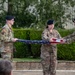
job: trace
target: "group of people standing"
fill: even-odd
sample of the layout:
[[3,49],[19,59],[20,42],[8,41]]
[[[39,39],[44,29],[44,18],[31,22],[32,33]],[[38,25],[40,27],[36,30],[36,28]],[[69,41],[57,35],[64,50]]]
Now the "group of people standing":
[[[0,49],[1,53],[1,57],[4,59],[7,59],[11,61],[12,61],[13,55],[13,43],[17,41],[18,39],[19,38],[14,38],[13,29],[12,31],[12,26],[14,23],[14,16],[12,16],[8,15],[7,17],[6,15],[6,24],[1,28],[0,35],[1,45],[0,43],[1,47]],[[58,44],[54,43],[50,43],[52,44],[42,44],[41,49],[41,62],[43,70],[43,75],[56,75],[56,71],[57,61],[57,46],[56,45]],[[74,33],[63,38],[61,36],[58,31],[54,29],[54,20],[51,20],[51,19],[47,21],[47,23],[46,27],[42,33],[42,39],[45,40],[50,41],[48,42],[53,42],[54,40],[52,39],[62,39],[63,40],[62,43],[72,43],[70,42],[75,41],[75,31]],[[73,22],[75,23],[75,19]]]

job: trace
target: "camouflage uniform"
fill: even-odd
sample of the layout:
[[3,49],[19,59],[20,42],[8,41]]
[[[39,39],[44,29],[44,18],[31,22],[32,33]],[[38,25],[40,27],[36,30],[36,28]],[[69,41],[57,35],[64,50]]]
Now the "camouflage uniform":
[[[41,49],[41,61],[43,69],[43,75],[56,75],[56,71],[57,57],[57,49],[56,44],[42,44]],[[45,29],[42,34],[42,39],[44,40],[48,40],[49,42],[50,38],[54,38],[52,37],[57,38],[61,38],[60,34],[58,33],[59,32],[53,29],[52,33],[47,29]]]
[[0,33],[1,37],[0,39],[1,41],[1,46],[0,50],[1,52],[1,56],[3,59],[7,59],[12,60],[13,54],[13,42],[12,41],[13,37],[13,33],[12,28],[8,25],[6,24],[1,30],[1,35]]
[[73,32],[73,33],[63,38],[66,40],[66,43],[71,44],[69,43],[75,42],[75,32]]

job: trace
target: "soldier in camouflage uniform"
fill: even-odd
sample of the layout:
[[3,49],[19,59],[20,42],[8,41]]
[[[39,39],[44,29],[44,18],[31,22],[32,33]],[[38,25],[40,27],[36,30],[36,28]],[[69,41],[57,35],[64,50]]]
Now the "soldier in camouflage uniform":
[[1,51],[0,49],[1,53],[1,57],[4,59],[7,59],[11,61],[12,61],[13,55],[13,41],[14,43],[17,39],[18,38],[14,38],[12,28],[13,23],[14,25],[14,17],[12,16],[8,16],[10,15],[6,16],[6,24],[2,27],[0,35],[1,39],[0,37],[1,43],[1,49],[0,47]]
[[[56,44],[52,43],[54,44],[42,44],[41,49],[41,62],[43,69],[43,75],[56,75],[56,71],[57,57],[57,49]],[[43,40],[47,40],[51,42],[52,42],[55,37],[56,40],[56,38],[60,39],[61,37],[57,30],[53,29],[54,27],[53,21],[54,22],[53,20],[49,20],[47,23],[47,27],[46,28],[43,32],[42,34],[42,38]]]
[[[64,37],[64,39],[65,43],[69,44],[73,42],[75,42],[75,30],[73,33],[69,35]],[[75,26],[75,19],[72,20],[74,23]]]

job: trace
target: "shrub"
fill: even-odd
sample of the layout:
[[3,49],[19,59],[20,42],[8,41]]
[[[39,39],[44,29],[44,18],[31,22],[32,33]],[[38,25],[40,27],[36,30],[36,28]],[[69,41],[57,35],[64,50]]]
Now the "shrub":
[[[23,57],[21,58],[28,57],[32,57],[36,58],[40,57],[40,49],[41,45],[39,44],[27,44],[19,42],[17,42],[15,43],[16,49],[17,50],[14,54],[14,57],[18,57],[20,58]],[[57,55],[59,60],[75,60],[75,43],[74,42],[70,44],[59,44],[57,45],[58,49]],[[15,34],[14,32],[15,36],[16,37],[21,39],[32,40],[41,40],[41,36],[42,30],[27,29],[14,29]],[[62,37],[66,36],[72,33],[74,30],[60,30],[62,29],[58,30]]]

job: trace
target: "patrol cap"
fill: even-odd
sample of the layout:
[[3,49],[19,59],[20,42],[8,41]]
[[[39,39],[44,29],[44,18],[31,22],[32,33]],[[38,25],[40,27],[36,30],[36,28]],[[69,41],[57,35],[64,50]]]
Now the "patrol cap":
[[54,24],[54,20],[48,20],[47,22],[47,26],[48,25]]
[[6,20],[11,20],[15,18],[14,16],[8,15],[6,16]]

